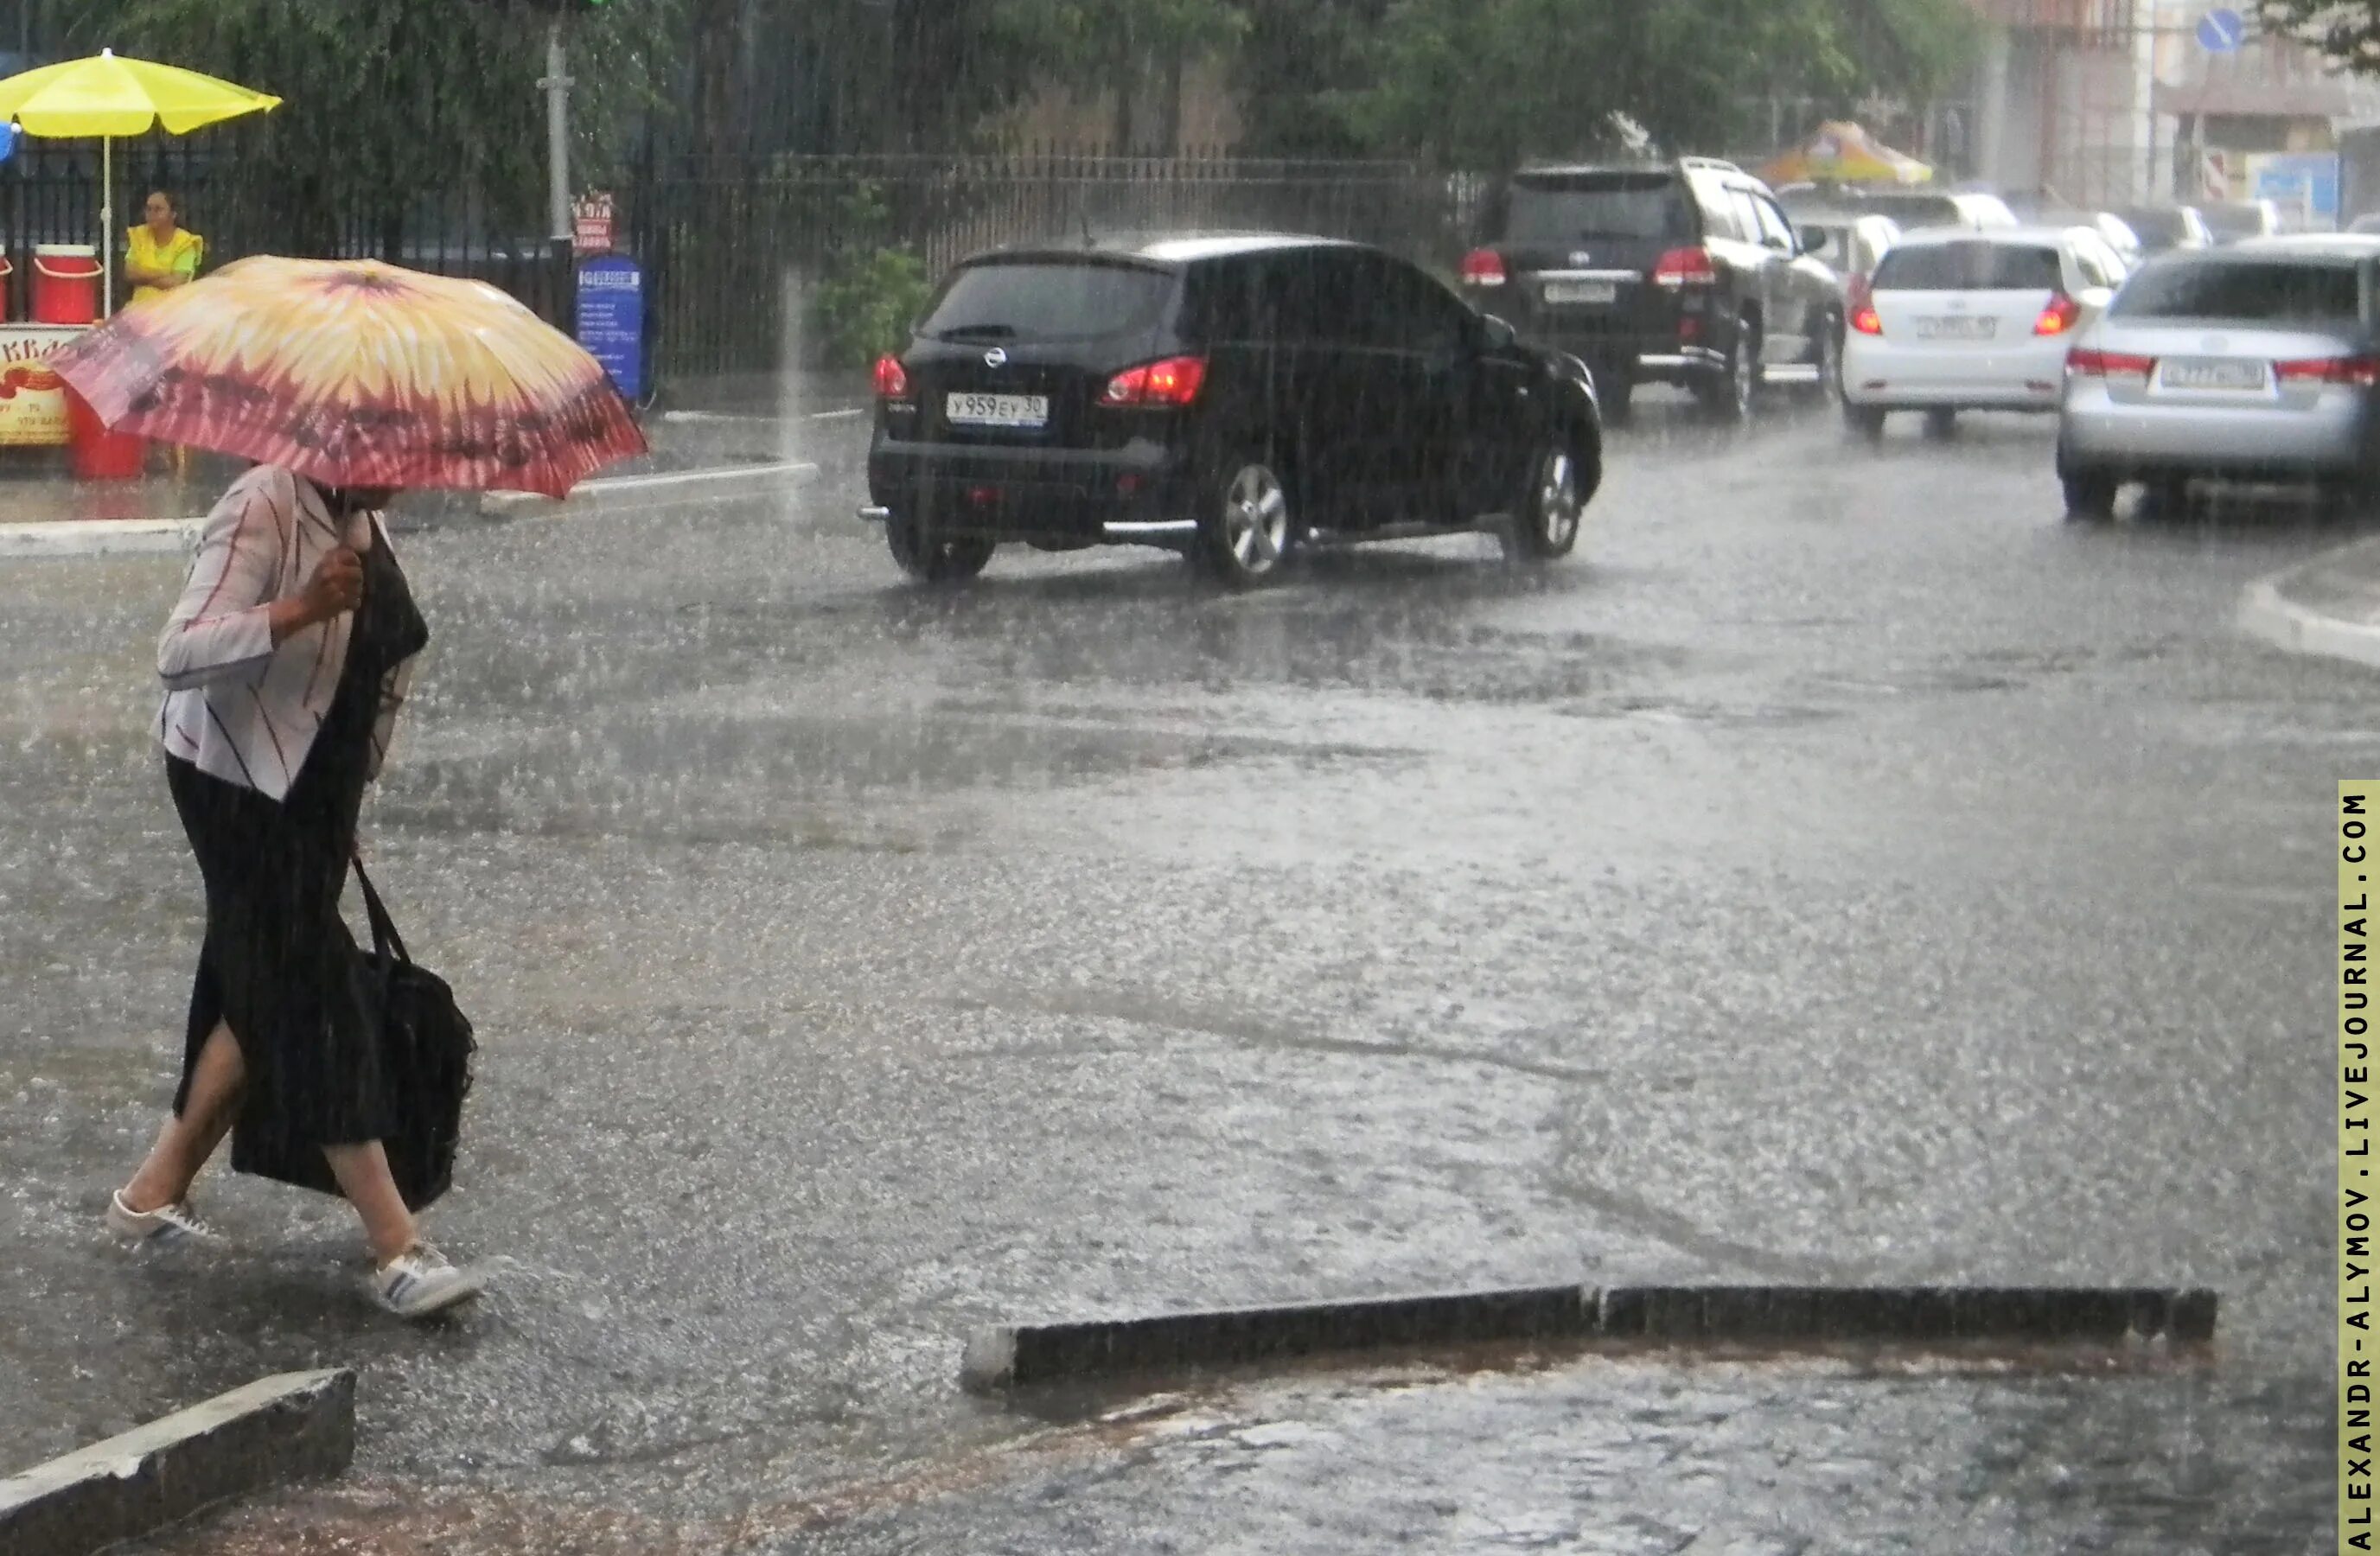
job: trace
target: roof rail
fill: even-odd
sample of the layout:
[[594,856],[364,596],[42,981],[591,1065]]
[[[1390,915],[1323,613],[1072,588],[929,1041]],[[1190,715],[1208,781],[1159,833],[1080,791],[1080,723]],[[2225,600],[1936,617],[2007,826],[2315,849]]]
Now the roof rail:
[[1744,171],[1738,164],[1721,159],[1694,156],[1688,156],[1679,159],[1682,166],[1718,172],[1741,174]]

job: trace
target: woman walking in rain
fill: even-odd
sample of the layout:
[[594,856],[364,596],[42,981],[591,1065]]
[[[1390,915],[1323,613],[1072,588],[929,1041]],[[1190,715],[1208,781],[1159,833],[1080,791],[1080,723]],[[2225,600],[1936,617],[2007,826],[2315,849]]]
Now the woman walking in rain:
[[280,466],[259,465],[237,480],[208,517],[199,554],[160,640],[159,669],[168,689],[158,723],[170,792],[204,881],[207,915],[174,1111],[144,1163],[110,1204],[106,1223],[120,1238],[143,1243],[213,1235],[188,1208],[191,1182],[236,1121],[243,1155],[283,1161],[319,1149],[361,1220],[375,1268],[370,1289],[382,1307],[407,1319],[430,1316],[479,1295],[482,1280],[421,1242],[381,1144],[398,1129],[379,1025],[356,979],[360,954],[338,910],[366,785],[378,776],[413,665],[429,635],[378,517],[389,492],[324,489]]
[[108,1226],[140,1243],[209,1235],[188,1205],[192,1180],[228,1132],[237,1170],[343,1194],[359,1215],[372,1256],[374,1300],[407,1319],[436,1313],[478,1295],[483,1282],[421,1242],[412,1214],[447,1188],[472,1038],[443,983],[410,962],[369,883],[357,872],[386,955],[359,981],[359,952],[338,910],[366,786],[378,777],[414,663],[429,637],[377,513],[396,488],[530,491],[559,498],[593,469],[646,452],[644,436],[598,361],[494,286],[367,261],[314,261],[253,256],[125,311],[54,354],[51,366],[114,429],[255,460],[208,517],[199,554],[159,644],[166,693],[158,725],[170,790],[204,882],[207,916],[173,1112],[147,1160],[110,1203]]

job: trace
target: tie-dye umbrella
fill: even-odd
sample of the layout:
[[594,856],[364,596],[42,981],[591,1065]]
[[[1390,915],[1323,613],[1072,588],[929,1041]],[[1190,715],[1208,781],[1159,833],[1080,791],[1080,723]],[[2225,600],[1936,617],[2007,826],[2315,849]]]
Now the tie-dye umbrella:
[[594,469],[646,451],[647,443],[616,389],[594,358],[503,291],[475,281],[432,276],[374,261],[299,261],[261,256],[233,262],[211,276],[127,310],[50,356],[49,364],[115,430],[275,464],[332,486],[528,491],[559,497]]

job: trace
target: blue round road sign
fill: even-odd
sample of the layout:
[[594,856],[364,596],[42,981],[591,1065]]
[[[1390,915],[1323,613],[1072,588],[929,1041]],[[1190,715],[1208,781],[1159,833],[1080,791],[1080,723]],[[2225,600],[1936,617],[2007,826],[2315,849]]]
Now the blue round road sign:
[[2196,30],[2197,40],[2209,53],[2225,54],[2235,52],[2243,44],[2248,25],[2240,11],[2226,6],[2208,11],[2201,18]]

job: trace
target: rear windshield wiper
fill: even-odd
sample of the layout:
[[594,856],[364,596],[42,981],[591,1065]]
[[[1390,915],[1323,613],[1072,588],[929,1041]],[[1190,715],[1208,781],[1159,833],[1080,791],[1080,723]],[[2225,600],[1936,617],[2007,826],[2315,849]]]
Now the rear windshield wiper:
[[1014,326],[998,322],[978,322],[943,328],[935,333],[942,338],[974,337],[978,338],[1014,338],[1018,333]]

